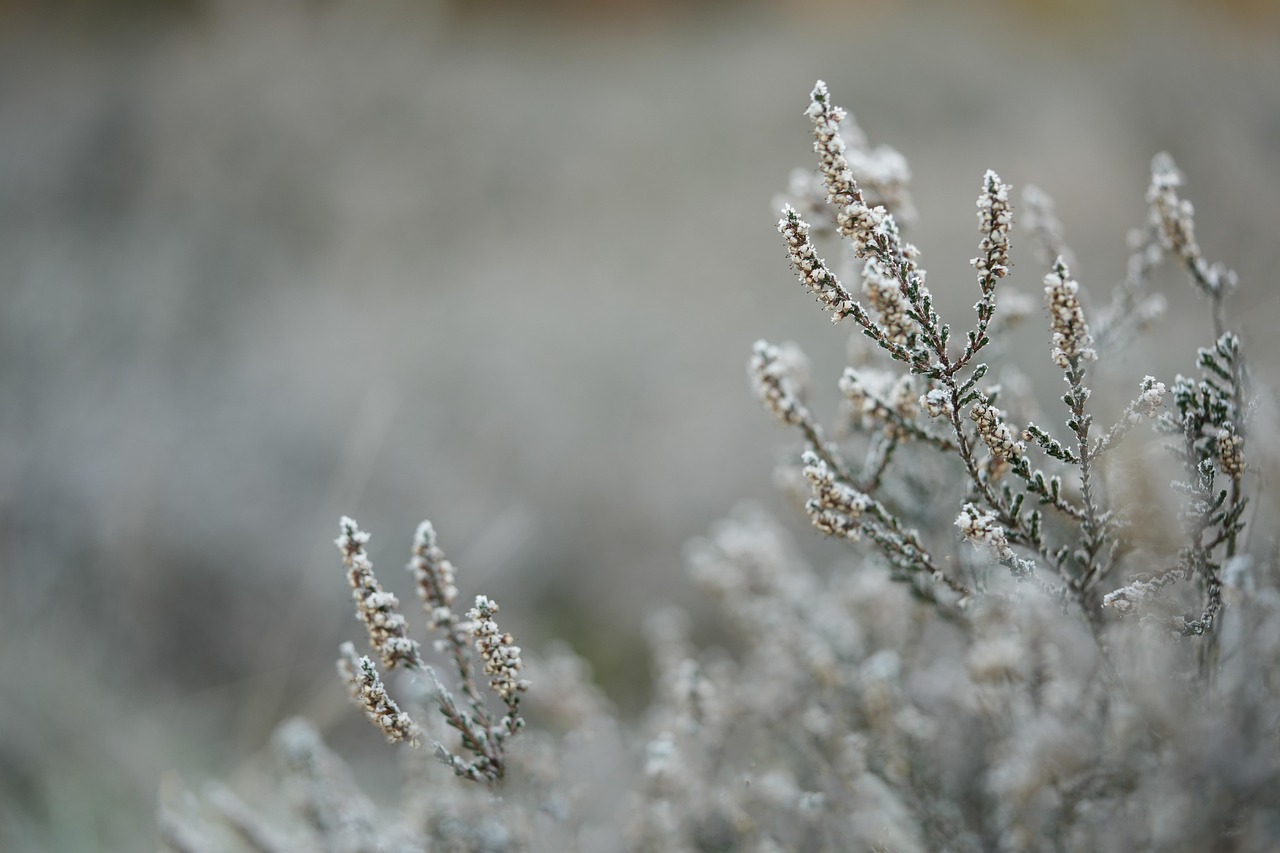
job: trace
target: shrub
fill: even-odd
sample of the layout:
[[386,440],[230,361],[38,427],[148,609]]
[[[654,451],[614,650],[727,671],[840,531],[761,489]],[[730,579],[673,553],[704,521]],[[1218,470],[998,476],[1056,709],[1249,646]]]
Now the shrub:
[[[455,612],[455,573],[427,522],[418,529],[409,566],[456,688],[427,665],[395,598],[377,582],[356,522],[343,518],[338,541],[373,658],[344,645],[339,668],[357,704],[409,757],[399,810],[376,809],[308,722],[291,720],[277,734],[283,796],[252,810],[225,787],[161,809],[161,836],[172,849],[479,850],[1071,850],[1272,849],[1280,838],[1280,760],[1274,678],[1280,658],[1276,544],[1256,534],[1260,479],[1251,465],[1262,408],[1225,306],[1236,276],[1202,257],[1179,172],[1166,154],[1153,159],[1147,222],[1132,235],[1128,273],[1101,310],[1089,312],[1050,199],[1030,187],[1023,195],[1024,220],[1042,262],[1050,344],[1044,354],[1008,350],[1011,327],[1035,314],[1034,301],[1010,288],[1011,188],[990,170],[981,181],[975,319],[962,338],[937,314],[918,252],[899,227],[912,217],[907,162],[890,148],[872,148],[819,82],[809,105],[819,169],[794,175],[778,227],[796,276],[834,320],[858,331],[838,386],[843,399],[837,425],[825,427],[810,410],[809,365],[796,345],[755,344],[749,375],[763,406],[802,440],[780,476],[818,530],[853,544],[856,561],[825,575],[811,568],[780,525],[757,507],[743,507],[687,548],[690,575],[714,599],[739,640],[734,653],[692,646],[688,617],[675,609],[653,614],[649,626],[657,694],[640,727],[623,726],[571,651],[527,657],[493,621],[498,606],[482,595],[464,618]],[[1135,377],[1135,398],[1109,417],[1091,400],[1104,367],[1122,366],[1122,350],[1159,318],[1165,300],[1151,289],[1152,272],[1166,260],[1178,264],[1208,304],[1213,335],[1174,377]],[[1047,411],[1021,368],[1034,357],[1053,367],[1067,389]],[[838,270],[820,258],[817,240],[848,241]],[[379,668],[410,673],[391,698]],[[433,760],[475,785],[450,784]]]

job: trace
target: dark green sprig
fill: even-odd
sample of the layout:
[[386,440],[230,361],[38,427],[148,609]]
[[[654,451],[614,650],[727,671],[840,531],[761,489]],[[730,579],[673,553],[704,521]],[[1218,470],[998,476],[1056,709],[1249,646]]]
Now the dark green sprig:
[[1079,460],[1075,453],[1063,445],[1044,430],[1033,423],[1029,423],[1025,429],[1024,436],[1027,440],[1034,441],[1046,455],[1070,465],[1077,465]]

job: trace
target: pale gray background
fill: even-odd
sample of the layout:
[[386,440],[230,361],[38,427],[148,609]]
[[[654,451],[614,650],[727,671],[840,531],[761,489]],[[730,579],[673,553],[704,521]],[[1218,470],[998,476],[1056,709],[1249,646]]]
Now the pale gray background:
[[[873,139],[899,148],[914,166],[919,243],[938,302],[963,326],[974,298],[975,196],[988,166],[1017,187],[1034,181],[1056,197],[1086,285],[1102,295],[1124,274],[1124,230],[1141,222],[1149,156],[1167,148],[1189,176],[1206,254],[1238,269],[1244,288],[1235,304],[1260,371],[1275,363],[1280,200],[1280,40],[1270,3],[874,3],[552,4],[539,14],[461,3],[72,3],[37,15],[36,4],[0,4],[0,678],[0,845],[6,849],[145,849],[162,773],[191,785],[236,772],[287,714],[305,712],[345,732],[359,726],[331,672],[337,642],[359,636],[332,539],[344,511],[373,531],[372,557],[392,589],[410,592],[402,570],[415,522],[430,516],[459,566],[464,594],[488,591],[527,646],[566,636],[588,656],[627,716],[639,711],[646,686],[639,620],[655,603],[700,601],[682,578],[681,544],[746,497],[787,513],[770,476],[785,436],[753,402],[743,368],[754,338],[799,339],[811,353],[829,411],[845,343],[787,271],[769,202],[793,166],[811,166],[806,96],[820,76]],[[1175,312],[1159,337],[1179,345],[1207,334],[1202,309],[1179,276],[1165,277]],[[1124,380],[1192,369],[1182,348],[1135,350]],[[1036,292],[1041,272],[1021,247],[1012,283]],[[838,551],[806,539],[821,560]]]

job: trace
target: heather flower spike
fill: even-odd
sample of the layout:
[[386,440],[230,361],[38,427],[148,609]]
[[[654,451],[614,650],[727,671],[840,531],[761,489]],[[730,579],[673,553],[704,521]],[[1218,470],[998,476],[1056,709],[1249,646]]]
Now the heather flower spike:
[[831,314],[833,322],[838,322],[855,310],[855,302],[853,298],[827,266],[824,260],[818,257],[810,238],[810,225],[800,220],[795,210],[788,205],[782,209],[782,217],[778,223],[778,229],[784,236],[790,262],[799,275],[802,283],[810,289]]
[[407,714],[403,713],[388,693],[374,664],[367,656],[358,656],[352,643],[343,643],[338,663],[339,673],[348,686],[354,700],[366,713],[371,722],[384,733],[390,742],[406,741],[415,747],[419,742],[420,729]]
[[466,614],[471,621],[469,631],[474,639],[476,649],[484,663],[484,674],[491,676],[491,687],[505,700],[510,700],[518,693],[528,689],[528,682],[517,678],[523,667],[520,647],[514,645],[511,634],[501,632],[493,618],[499,609],[497,603],[482,595],[476,598],[475,606]]
[[365,550],[370,535],[360,529],[354,519],[343,517],[340,522],[341,534],[335,542],[343,556],[356,605],[356,617],[365,624],[371,646],[388,669],[403,666],[413,669],[423,666],[417,642],[407,638],[407,622],[399,610],[398,598],[384,591],[374,574],[372,565]]
[[1052,272],[1045,276],[1045,296],[1049,311],[1054,346],[1051,354],[1055,363],[1064,370],[1083,370],[1082,363],[1096,360],[1097,356],[1078,295],[1079,284],[1070,278],[1065,262],[1059,257]]

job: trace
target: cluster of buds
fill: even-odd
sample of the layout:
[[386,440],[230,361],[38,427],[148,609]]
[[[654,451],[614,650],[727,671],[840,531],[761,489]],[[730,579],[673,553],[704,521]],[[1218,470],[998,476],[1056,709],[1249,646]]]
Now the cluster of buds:
[[410,717],[402,711],[389,695],[372,661],[366,656],[358,656],[350,642],[341,645],[338,669],[352,696],[371,722],[384,733],[390,743],[404,741],[416,746],[420,738],[420,730]]
[[1245,471],[1245,462],[1243,452],[1245,441],[1243,437],[1224,428],[1217,437],[1217,450],[1220,469],[1225,474],[1233,478],[1239,478]]
[[806,509],[814,526],[823,533],[842,536],[852,541],[860,540],[860,519],[876,503],[870,496],[839,480],[830,466],[812,451],[806,451],[802,457],[804,477],[810,482],[812,497],[806,504]]
[[777,227],[785,239],[789,262],[799,275],[805,286],[816,295],[818,299],[831,314],[833,323],[839,321],[854,312],[855,303],[853,298],[827,266],[824,260],[818,257],[810,237],[810,226],[800,218],[794,209],[789,204],[784,207]]
[[1016,439],[1013,432],[1003,420],[999,410],[983,402],[977,402],[970,409],[970,418],[976,423],[978,433],[988,447],[995,459],[1001,462],[1014,462],[1025,454],[1026,446],[1023,442]]
[[418,644],[407,636],[407,624],[404,616],[399,611],[399,600],[391,593],[384,591],[376,577],[365,549],[370,534],[359,529],[356,520],[344,516],[340,522],[341,535],[334,541],[342,553],[355,600],[357,618],[365,624],[372,648],[378,653],[384,666],[390,669],[400,665],[416,670],[423,666]]
[[1143,379],[1140,386],[1141,392],[1139,397],[1135,400],[1133,418],[1140,414],[1150,419],[1156,417],[1163,406],[1164,398],[1168,392],[1167,386],[1162,382],[1157,381],[1154,377],[1147,375]]
[[1050,314],[1050,320],[1053,337],[1052,359],[1063,370],[1072,369],[1081,362],[1096,360],[1097,356],[1078,295],[1079,284],[1071,279],[1065,263],[1059,258],[1052,272],[1045,277],[1045,292]]
[[476,599],[474,607],[466,613],[470,621],[468,629],[483,664],[483,672],[490,677],[490,685],[504,701],[508,701],[517,693],[526,691],[530,683],[519,678],[523,665],[520,646],[514,645],[513,635],[500,631],[493,617],[499,610],[497,603],[480,594]]
[[1012,225],[1012,215],[1007,195],[1012,187],[1001,182],[999,176],[989,169],[984,176],[982,193],[977,201],[980,230],[983,235],[980,248],[983,254],[971,261],[978,273],[980,282],[986,289],[997,279],[1005,277],[1009,269],[1009,235]]
[[802,425],[811,421],[810,412],[801,400],[802,384],[799,380],[805,372],[805,358],[797,347],[789,345],[779,347],[760,339],[755,343],[749,366],[749,371],[756,395],[784,426]]
[[415,532],[412,558],[407,567],[414,578],[428,618],[428,629],[451,625],[453,619],[452,607],[458,593],[455,583],[455,572],[454,567],[437,543],[436,531],[429,521],[423,521]]
[[[1128,277],[1090,328],[1082,303],[1082,286],[1070,276],[1064,230],[1047,195],[1030,187],[1024,195],[1027,219],[1042,261],[1052,266],[1043,283],[1051,334],[1051,356],[1070,388],[1063,396],[1073,447],[1028,420],[1031,405],[1016,419],[1027,424],[1020,436],[999,410],[994,389],[978,387],[989,367],[976,361],[978,353],[1001,339],[1010,324],[1032,313],[1037,300],[1007,289],[1002,282],[1010,274],[1011,190],[993,170],[985,173],[976,207],[982,242],[974,266],[981,294],[963,350],[954,355],[949,326],[937,315],[915,250],[898,232],[896,205],[874,183],[892,184],[909,174],[890,157],[880,169],[866,167],[866,141],[818,80],[806,114],[812,122],[820,179],[839,235],[848,239],[861,266],[861,304],[837,281],[809,243],[809,229],[789,205],[779,225],[802,283],[815,294],[836,321],[850,316],[882,351],[912,371],[898,383],[892,374],[870,369],[859,353],[840,381],[853,428],[871,435],[865,464],[856,476],[835,443],[828,444],[769,345],[758,343],[751,367],[759,396],[782,423],[800,427],[807,442],[803,471],[809,490],[806,508],[814,526],[826,533],[872,540],[903,578],[930,576],[960,594],[962,607],[972,591],[944,576],[917,536],[889,507],[903,501],[900,494],[879,495],[884,473],[902,457],[899,438],[960,456],[971,484],[955,524],[964,537],[988,552],[1016,578],[1061,603],[1074,602],[1085,609],[1094,628],[1095,586],[1132,552],[1128,525],[1111,503],[1100,459],[1143,420],[1155,420],[1155,430],[1185,438],[1172,448],[1187,462],[1190,478],[1174,486],[1194,496],[1189,512],[1196,518],[1196,541],[1180,567],[1155,579],[1143,578],[1105,598],[1116,612],[1134,608],[1168,583],[1202,576],[1207,601],[1203,614],[1178,629],[1185,635],[1210,632],[1222,601],[1217,551],[1237,555],[1248,499],[1238,479],[1244,474],[1248,380],[1235,335],[1226,332],[1221,298],[1236,282],[1225,266],[1206,264],[1195,238],[1192,206],[1177,195],[1182,179],[1166,154],[1153,161],[1148,226],[1134,242]],[[1212,298],[1217,344],[1198,353],[1204,382],[1180,378],[1169,386],[1148,375],[1119,420],[1101,434],[1095,433],[1086,369],[1102,349],[1113,348],[1160,313],[1164,299],[1142,290],[1154,266],[1167,256],[1177,256],[1199,290]],[[1046,471],[1031,465],[1031,445],[1052,461]],[[1079,476],[1070,495],[1063,492],[1062,467]],[[1213,492],[1215,472],[1235,481],[1229,490]],[[809,180],[804,198],[814,201],[816,181]],[[1176,412],[1162,411],[1171,390]],[[944,424],[922,425],[923,414]]]
[[946,388],[939,387],[932,389],[919,399],[919,404],[931,418],[950,418],[953,411],[952,399],[950,393]]
[[908,315],[908,304],[896,279],[887,274],[880,263],[874,259],[868,259],[863,270],[863,289],[879,316],[879,325],[885,338],[897,344],[906,346],[916,325]]
[[813,123],[815,139],[814,147],[819,159],[819,172],[828,191],[827,200],[835,207],[837,228],[842,235],[852,240],[858,257],[865,257],[873,253],[871,247],[880,239],[886,239],[898,245],[898,254],[905,254],[901,249],[892,217],[881,207],[870,207],[865,201],[846,156],[846,147],[840,131],[847,114],[842,108],[832,105],[826,85],[823,81],[818,81],[811,95],[810,105],[806,113]]
[[980,547],[991,549],[1002,560],[1012,560],[1014,555],[1010,547],[1004,527],[999,522],[995,513],[983,511],[972,503],[966,503],[957,517],[955,524],[965,539]]
[[1160,153],[1151,162],[1151,180],[1146,199],[1149,206],[1153,223],[1159,230],[1162,245],[1184,259],[1193,261],[1201,255],[1194,233],[1194,208],[1190,201],[1178,197],[1177,189],[1183,182],[1183,178],[1169,154]]
[[1196,241],[1194,230],[1194,208],[1190,201],[1179,198],[1177,190],[1184,180],[1169,154],[1162,153],[1153,158],[1151,183],[1147,195],[1152,225],[1158,233],[1162,247],[1176,254],[1190,273],[1197,287],[1207,295],[1216,299],[1236,287],[1237,275],[1220,264],[1211,265],[1206,262]]
[[991,453],[987,468],[989,476],[994,479],[1002,478],[1011,464],[1027,454],[1027,445],[1014,437],[1014,432],[1001,416],[1000,410],[983,402],[974,402],[973,409],[969,409],[969,419],[978,425],[978,433]]
[[831,103],[825,82],[818,80],[812,93],[810,104],[806,112],[813,124],[815,137],[814,148],[819,160],[819,170],[828,189],[828,201],[839,208],[862,203],[862,197],[845,155],[846,146],[841,134],[841,126],[847,116],[847,111]]
[[890,372],[871,369],[846,368],[837,384],[849,404],[852,424],[859,427],[879,427],[890,437],[900,435],[902,431],[901,422],[912,422],[919,411],[919,397],[914,390],[914,378],[909,374],[896,375]]

